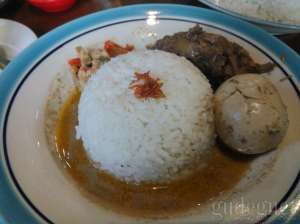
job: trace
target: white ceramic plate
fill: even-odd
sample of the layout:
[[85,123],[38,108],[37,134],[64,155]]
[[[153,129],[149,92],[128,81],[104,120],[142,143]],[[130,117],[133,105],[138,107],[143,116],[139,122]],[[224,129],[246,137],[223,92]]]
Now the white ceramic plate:
[[[294,219],[299,221],[300,204],[299,200],[300,140],[300,123],[299,82],[300,60],[296,53],[276,39],[255,27],[222,14],[199,8],[175,5],[138,5],[110,10],[90,15],[65,25],[46,35],[37,41],[12,62],[0,76],[0,122],[1,127],[0,152],[0,212],[9,223],[131,223],[223,223],[287,223]],[[278,89],[288,109],[290,124],[287,136],[278,151],[261,157],[255,162],[249,176],[252,181],[243,180],[237,187],[237,192],[224,200],[215,202],[188,216],[183,216],[168,220],[151,220],[135,219],[115,214],[102,208],[81,195],[77,186],[64,175],[54,160],[47,145],[44,130],[45,109],[46,101],[52,81],[58,73],[67,74],[67,60],[75,55],[75,46],[101,46],[105,40],[113,40],[121,44],[132,43],[137,48],[142,48],[165,35],[186,30],[198,23],[207,31],[220,34],[241,45],[248,50],[253,58],[260,63],[272,61],[278,66],[268,76]],[[269,161],[274,155],[276,159],[271,169],[262,170],[264,162]],[[278,81],[288,75],[292,78],[285,81]]]

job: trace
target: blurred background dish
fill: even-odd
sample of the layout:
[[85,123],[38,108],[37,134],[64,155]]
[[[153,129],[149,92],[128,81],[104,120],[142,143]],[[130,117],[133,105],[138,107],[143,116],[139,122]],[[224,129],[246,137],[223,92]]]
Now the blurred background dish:
[[300,2],[296,1],[268,0],[251,1],[241,0],[234,1],[230,0],[224,0],[220,1],[214,0],[200,0],[198,1],[208,6],[217,10],[231,15],[247,21],[252,23],[262,28],[275,35],[279,35],[293,33],[300,33],[300,15],[296,14],[298,5],[300,6]]
[[0,19],[0,69],[4,69],[4,67],[24,49],[28,46],[35,40],[37,39],[37,38],[34,32],[23,24],[11,20],[5,19]]

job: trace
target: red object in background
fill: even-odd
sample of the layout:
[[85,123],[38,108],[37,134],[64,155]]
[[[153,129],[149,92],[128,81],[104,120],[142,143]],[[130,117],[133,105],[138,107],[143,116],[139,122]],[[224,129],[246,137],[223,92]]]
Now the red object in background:
[[66,10],[70,8],[76,1],[77,0],[27,0],[30,4],[47,12],[58,12]]

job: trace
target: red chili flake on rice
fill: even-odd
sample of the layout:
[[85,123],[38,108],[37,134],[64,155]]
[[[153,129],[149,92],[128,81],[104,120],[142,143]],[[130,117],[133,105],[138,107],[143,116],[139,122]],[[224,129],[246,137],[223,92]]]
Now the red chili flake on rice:
[[162,81],[158,78],[155,79],[150,76],[150,71],[149,71],[145,73],[141,73],[135,72],[135,75],[134,73],[136,79],[131,82],[128,88],[133,90],[135,96],[139,99],[147,99],[152,98],[157,99],[164,98],[166,97],[161,88],[163,85]]

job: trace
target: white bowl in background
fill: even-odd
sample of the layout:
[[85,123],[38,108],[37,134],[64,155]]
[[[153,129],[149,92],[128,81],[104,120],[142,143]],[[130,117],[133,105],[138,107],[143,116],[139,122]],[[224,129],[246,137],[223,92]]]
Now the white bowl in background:
[[12,20],[4,19],[0,19],[0,55],[1,57],[5,57],[6,59],[11,60],[15,57],[23,50],[28,46],[34,41],[38,38],[37,37],[33,31],[24,25],[18,22]]

